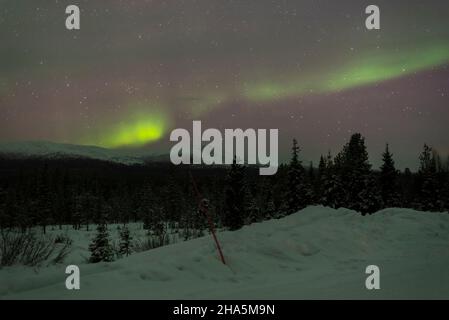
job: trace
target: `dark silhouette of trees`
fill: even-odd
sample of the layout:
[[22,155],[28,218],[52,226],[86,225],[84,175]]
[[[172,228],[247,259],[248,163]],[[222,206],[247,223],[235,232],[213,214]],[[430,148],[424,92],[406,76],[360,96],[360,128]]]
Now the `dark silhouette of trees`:
[[288,173],[287,187],[285,199],[287,207],[287,214],[290,214],[302,209],[310,204],[310,198],[311,186],[307,184],[305,170],[299,158],[300,148],[296,139],[293,139],[292,149],[291,154],[291,158],[290,162],[288,166]]
[[389,207],[395,207],[400,205],[400,202],[398,188],[398,176],[399,174],[395,167],[395,161],[394,163],[392,152],[391,154],[389,150],[389,146],[387,143],[385,151],[382,155],[382,165],[380,169],[380,173],[379,180],[381,192],[382,199],[384,206]]
[[245,181],[245,167],[237,163],[235,157],[228,174],[225,192],[225,218],[223,222],[224,226],[229,228],[229,230],[235,230],[239,229],[243,226],[244,222],[245,202],[244,204]]
[[330,153],[321,156],[317,168],[310,166],[305,170],[300,159],[300,149],[296,140],[293,141],[291,158],[288,164],[281,164],[275,176],[259,176],[258,166],[245,166],[234,163],[228,166],[174,166],[169,163],[149,163],[142,165],[126,165],[90,159],[55,158],[55,159],[0,157],[0,228],[17,228],[24,231],[37,226],[44,233],[49,226],[53,228],[71,224],[75,229],[84,228],[89,231],[91,224],[108,223],[127,223],[131,221],[140,221],[150,234],[165,234],[167,229],[182,232],[181,238],[190,238],[203,235],[207,225],[206,218],[198,210],[198,202],[188,171],[192,172],[202,195],[210,201],[209,213],[217,227],[225,227],[235,231],[245,224],[285,216],[312,204],[319,204],[335,208],[343,207],[353,209],[364,214],[371,213],[386,207],[405,207],[428,211],[447,211],[449,207],[449,161],[443,161],[435,150],[426,144],[419,157],[419,169],[416,173],[408,169],[401,172],[396,169],[392,149],[387,145],[382,155],[382,164],[378,170],[373,170],[370,165],[364,137],[355,133],[334,158]]

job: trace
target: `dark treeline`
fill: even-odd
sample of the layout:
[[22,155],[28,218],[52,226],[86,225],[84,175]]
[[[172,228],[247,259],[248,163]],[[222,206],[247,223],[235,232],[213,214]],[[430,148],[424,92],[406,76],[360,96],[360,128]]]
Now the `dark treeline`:
[[197,199],[189,172],[194,178],[203,198],[208,199],[209,212],[218,226],[237,229],[245,224],[288,215],[310,205],[320,204],[336,208],[343,207],[356,210],[363,214],[372,213],[386,207],[402,207],[428,211],[445,211],[449,209],[449,173],[447,161],[441,161],[439,155],[429,147],[425,145],[421,153],[417,152],[417,161],[421,162],[418,172],[413,173],[407,169],[401,172],[395,168],[393,152],[386,145],[381,168],[374,168],[370,165],[364,139],[360,134],[355,134],[336,156],[329,154],[321,156],[318,167],[302,163],[299,144],[294,140],[290,163],[280,165],[277,175],[271,176],[258,176],[258,168],[234,164],[230,166],[174,166],[168,163],[151,163],[131,166],[89,159],[47,159],[39,158],[15,159],[4,157],[0,159],[0,224],[2,228],[18,227],[24,230],[33,226],[41,226],[44,233],[49,225],[57,228],[68,223],[77,229],[104,222],[119,223],[142,221],[146,229],[153,230],[156,234],[166,227],[188,230],[206,230],[206,219],[199,213]]

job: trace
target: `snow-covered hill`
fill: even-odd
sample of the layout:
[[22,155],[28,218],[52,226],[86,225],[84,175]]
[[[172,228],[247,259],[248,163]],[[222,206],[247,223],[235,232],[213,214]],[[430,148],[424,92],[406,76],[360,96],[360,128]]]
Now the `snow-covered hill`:
[[75,157],[95,159],[115,162],[127,164],[140,164],[157,158],[148,151],[132,149],[109,149],[95,146],[91,146],[68,144],[64,144],[40,141],[31,141],[29,142],[10,142],[0,143],[0,154],[11,156],[27,157],[34,156],[50,158],[71,157]]
[[[253,299],[354,298],[372,299],[385,298],[428,298],[449,299],[449,213],[427,213],[404,209],[386,209],[366,217],[347,209],[333,209],[317,206],[308,208],[285,218],[251,225],[234,232],[220,232],[218,236],[223,246],[228,266],[221,265],[210,236],[176,244],[133,255],[112,263],[81,264],[81,288],[78,292],[65,290],[65,264],[41,269],[37,272],[29,268],[11,267],[0,270],[0,297],[4,299],[13,298],[45,299],[50,298],[112,298],[165,299],[183,298],[192,299]],[[366,267],[372,264],[380,266],[380,290],[370,290],[365,289]]]

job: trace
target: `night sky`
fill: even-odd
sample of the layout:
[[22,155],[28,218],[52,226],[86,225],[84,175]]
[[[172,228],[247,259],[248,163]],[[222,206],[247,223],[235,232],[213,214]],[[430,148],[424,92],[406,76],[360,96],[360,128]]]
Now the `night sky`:
[[[287,156],[293,136],[297,138],[303,150],[302,159],[316,164],[320,154],[337,153],[354,131],[365,135],[372,163],[377,166],[387,141],[399,167],[416,168],[423,144],[428,143],[445,155],[449,149],[449,1],[426,1],[272,0],[182,0],[170,1],[118,0],[100,1],[0,0],[0,141],[39,140],[110,147],[134,146],[156,152],[167,152],[172,144],[168,138],[171,129],[182,127],[191,130],[192,120],[203,120],[203,128],[279,128],[280,153]],[[65,6],[76,3],[81,9],[81,31],[70,31],[65,28]],[[377,4],[381,11],[381,30],[368,31],[365,27],[365,6]]]

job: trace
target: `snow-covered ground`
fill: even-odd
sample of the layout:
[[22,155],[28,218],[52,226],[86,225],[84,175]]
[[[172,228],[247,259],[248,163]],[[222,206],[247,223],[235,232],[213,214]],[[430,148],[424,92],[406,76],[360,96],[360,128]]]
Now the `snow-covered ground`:
[[19,156],[24,157],[35,156],[47,158],[66,158],[64,157],[87,158],[115,162],[129,165],[136,164],[142,164],[146,161],[151,161],[166,160],[166,157],[160,155],[156,155],[145,149],[111,149],[94,146],[67,144],[57,143],[42,141],[22,141],[18,142],[0,142],[0,155],[9,155],[15,157]]
[[[83,224],[79,230],[72,229],[74,228],[70,225],[63,225],[61,229],[57,226],[47,227],[47,235],[50,237],[64,236],[69,238],[72,242],[71,249],[68,255],[64,260],[64,264],[74,264],[78,265],[87,263],[90,256],[89,246],[96,234],[96,225],[91,223],[88,228]],[[136,223],[131,223],[127,224],[129,230],[133,238],[132,242],[139,241],[137,240],[144,241],[146,237],[147,230],[143,229],[143,223],[140,222]],[[108,224],[109,239],[111,240],[111,244],[116,248],[119,248],[120,229],[124,224]],[[171,243],[183,241],[179,239],[179,234],[175,233],[174,230],[168,230],[168,237]],[[40,227],[35,227],[36,231],[41,233],[42,232]]]
[[[136,254],[112,263],[87,264],[80,258],[83,254],[72,254],[63,265],[51,266],[36,270],[26,267],[11,267],[0,269],[0,299],[20,298],[43,299],[51,298],[64,299],[99,299],[103,298],[138,299],[248,299],[357,298],[367,299],[392,298],[426,298],[449,299],[449,213],[426,213],[405,209],[386,209],[366,217],[347,209],[333,209],[317,206],[308,208],[285,218],[251,225],[234,232],[220,232],[218,236],[222,244],[228,265],[221,264],[210,236],[171,245]],[[68,291],[65,287],[65,266],[72,263],[78,264],[81,271],[81,290]],[[372,264],[380,266],[380,290],[369,290],[365,289],[366,267]]]

